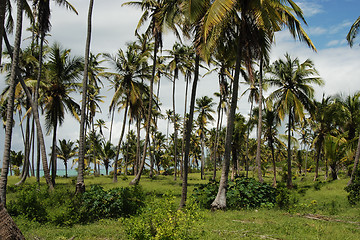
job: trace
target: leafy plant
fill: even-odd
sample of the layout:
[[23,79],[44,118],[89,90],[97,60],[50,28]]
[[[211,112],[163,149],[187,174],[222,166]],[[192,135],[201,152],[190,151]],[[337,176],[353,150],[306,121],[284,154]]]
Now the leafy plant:
[[353,180],[353,183],[345,187],[345,191],[349,193],[348,197],[347,195],[348,200],[351,205],[355,205],[360,202],[360,172],[359,168],[358,168],[355,173],[355,176]]
[[[238,177],[233,181],[229,181],[226,195],[227,201],[227,207],[230,209],[257,208],[264,206],[273,206],[276,202],[276,189],[265,183],[261,183],[252,178]],[[215,198],[217,193],[218,187],[218,182],[211,181],[207,184],[202,184],[196,185],[193,195],[196,201],[201,207],[206,208],[210,208],[210,204]]]
[[199,239],[198,233],[194,229],[199,224],[201,217],[197,206],[193,203],[189,203],[185,209],[179,210],[175,209],[175,197],[168,195],[163,195],[162,200],[154,200],[150,202],[139,216],[133,216],[129,218],[123,218],[122,221],[124,223],[125,231],[129,239],[141,239],[145,240],[152,239],[164,239],[168,240],[177,239]]

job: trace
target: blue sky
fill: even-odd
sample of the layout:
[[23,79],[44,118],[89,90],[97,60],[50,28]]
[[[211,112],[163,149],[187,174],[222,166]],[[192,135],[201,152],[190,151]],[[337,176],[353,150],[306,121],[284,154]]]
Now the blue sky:
[[[273,48],[271,55],[272,61],[282,57],[287,51],[292,57],[297,57],[302,61],[308,58],[312,59],[320,75],[325,80],[325,86],[316,88],[316,98],[319,100],[323,94],[330,95],[338,93],[351,94],[360,89],[360,48],[357,43],[351,50],[345,39],[351,25],[360,14],[360,0],[301,0],[296,2],[302,7],[308,24],[305,28],[318,50],[317,54],[311,50],[304,44],[293,40],[286,31],[281,32],[276,35],[276,44]],[[135,40],[134,33],[141,11],[131,7],[121,7],[123,0],[95,0],[93,20],[93,31],[91,48],[93,53],[105,52],[113,54],[120,48],[124,48],[126,42]],[[78,11],[79,16],[54,6],[52,10],[52,30],[48,39],[50,43],[56,41],[61,43],[64,48],[70,48],[73,54],[83,55],[85,46],[88,0],[71,1]],[[212,96],[213,92],[218,91],[216,74],[200,80],[198,88],[197,98],[205,95]],[[58,134],[59,139],[65,138],[74,140],[78,138],[78,125],[76,121],[69,117],[65,121]],[[171,108],[171,82],[163,79],[161,87],[162,111]],[[177,84],[177,90],[176,99],[178,112],[183,113],[184,91],[184,81],[180,79]],[[103,105],[103,113],[96,116],[105,120],[109,126],[108,112],[107,111],[112,91],[106,89],[101,93],[108,97]],[[18,123],[15,127],[13,142],[13,149],[22,150],[22,142]],[[242,97],[238,103],[239,111],[247,116],[250,106],[247,102],[247,97]],[[121,128],[122,114],[115,117],[114,133],[119,133]],[[164,38],[165,48],[171,47],[175,40],[171,34],[166,34]],[[3,131],[0,131],[0,153],[2,153],[3,145]],[[159,124],[160,131],[166,132],[166,122]],[[50,135],[46,140],[46,145],[49,150],[51,143]],[[113,143],[117,142],[118,135],[114,134]],[[24,41],[21,46],[25,47],[30,42]],[[29,37],[29,33],[24,33],[23,38]],[[241,91],[245,90],[246,86],[241,86]]]

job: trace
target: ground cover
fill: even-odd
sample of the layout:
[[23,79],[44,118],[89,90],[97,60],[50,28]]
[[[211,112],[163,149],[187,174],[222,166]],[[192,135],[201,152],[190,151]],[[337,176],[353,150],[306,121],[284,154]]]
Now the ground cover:
[[[266,207],[255,209],[232,210],[212,212],[204,209],[195,209],[200,216],[196,222],[191,222],[192,231],[187,235],[190,240],[192,235],[196,239],[359,239],[360,233],[360,209],[358,205],[352,206],[347,202],[347,192],[343,190],[349,178],[341,175],[341,179],[334,181],[325,181],[324,176],[320,176],[321,182],[312,182],[313,176],[309,174],[305,176],[294,176],[295,189],[290,192],[287,206],[282,209],[276,206],[272,208]],[[111,219],[105,219],[85,224],[77,224],[70,226],[57,226],[53,224],[31,221],[21,216],[13,218],[28,239],[128,239],[128,224],[132,223],[121,218]],[[162,221],[168,221],[175,212],[180,198],[181,188],[181,179],[174,181],[172,176],[159,176],[153,179],[143,176],[140,184],[148,197],[146,201],[162,201],[163,195],[172,196],[173,209],[159,214],[171,216]],[[108,190],[118,187],[127,187],[131,178],[119,178],[119,183],[112,183],[112,179],[106,176],[94,177],[89,175],[86,179],[87,189],[92,185],[97,184]],[[65,189],[69,191],[75,191],[75,178],[58,178],[55,191],[60,191]],[[18,188],[13,186],[18,179],[14,177],[9,177],[9,188],[8,201],[15,201],[19,193]],[[206,180],[200,180],[200,174],[189,174],[189,194],[190,196],[196,184],[209,182]],[[145,219],[159,211],[155,208],[143,215],[135,216],[133,222],[141,222],[140,219]],[[30,178],[26,184],[32,185],[36,179]],[[163,231],[174,231],[174,229],[167,229],[159,225]],[[265,177],[265,181],[271,182],[271,175]],[[134,225],[134,231],[142,227]],[[160,221],[154,217],[154,221]],[[207,179],[211,178],[209,173]]]

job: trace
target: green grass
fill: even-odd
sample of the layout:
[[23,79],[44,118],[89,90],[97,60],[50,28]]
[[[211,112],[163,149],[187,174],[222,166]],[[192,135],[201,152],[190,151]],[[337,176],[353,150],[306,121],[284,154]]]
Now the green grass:
[[[298,176],[293,180],[298,189],[292,191],[293,205],[288,210],[272,209],[245,210],[239,211],[221,211],[213,212],[206,210],[200,210],[204,217],[197,229],[200,239],[342,239],[359,239],[360,233],[360,208],[349,204],[347,200],[347,194],[344,190],[348,179],[343,176],[341,180],[331,181],[323,181],[325,177],[321,176],[322,183],[313,183],[313,175],[309,174],[305,176]],[[58,227],[48,224],[41,224],[18,217],[15,220],[27,239],[69,239],[73,237],[77,239],[126,239],[121,221],[115,220],[103,220],[85,225],[76,225],[72,227]],[[172,193],[176,198],[176,205],[180,199],[181,191],[181,179],[174,181],[172,176],[157,176],[154,180],[143,175],[140,184],[145,191],[158,197],[165,193]],[[130,175],[126,180],[119,176],[118,183],[112,183],[112,178],[104,176],[98,177],[88,176],[85,181],[87,189],[91,184],[100,184],[106,189],[117,187],[126,187],[132,178]],[[65,188],[75,191],[75,178],[57,178],[56,192],[58,188]],[[200,180],[200,174],[189,174],[189,197],[196,183],[208,183],[208,180]],[[8,201],[16,199],[16,189],[9,187],[14,189],[8,193]],[[19,179],[15,177],[10,177],[8,183],[12,187]],[[29,178],[25,184],[35,183],[35,178]],[[264,180],[271,183],[271,175],[266,175]],[[212,175],[208,172],[207,179]],[[44,178],[41,184],[45,184]]]

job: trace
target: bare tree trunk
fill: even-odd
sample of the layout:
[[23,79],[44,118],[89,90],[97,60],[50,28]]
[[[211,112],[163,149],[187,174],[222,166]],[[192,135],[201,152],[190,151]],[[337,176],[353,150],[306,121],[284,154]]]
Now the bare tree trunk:
[[116,155],[114,161],[114,172],[113,181],[114,183],[117,182],[117,172],[118,164],[117,164],[120,152],[121,145],[123,136],[124,136],[125,129],[126,125],[128,108],[128,101],[127,99],[125,108],[123,124],[121,133],[117,147],[116,151]]
[[16,31],[14,45],[14,53],[12,57],[11,73],[10,78],[10,86],[8,100],[7,112],[6,125],[4,145],[3,160],[0,181],[0,202],[6,207],[6,194],[7,180],[9,168],[12,134],[13,114],[15,93],[16,81],[16,71],[18,67],[19,54],[20,50],[21,37],[22,25],[22,1],[17,1],[17,16]]
[[3,240],[25,240],[25,238],[7,211],[2,203],[0,203],[0,239]]
[[84,68],[82,92],[82,96],[81,119],[80,126],[79,147],[79,151],[78,172],[76,188],[76,193],[81,193],[85,192],[84,173],[84,167],[85,145],[85,121],[87,92],[88,76],[88,70],[90,50],[91,35],[92,21],[92,15],[94,0],[90,0],[89,4],[88,15],[87,35],[85,51],[85,59]]
[[177,126],[176,116],[175,99],[175,94],[176,74],[174,74],[173,85],[172,93],[173,103],[173,115],[174,133],[174,180],[176,180],[177,176],[176,177],[177,171]]
[[7,1],[5,0],[0,0],[0,65],[1,63],[3,49],[2,48],[3,33],[5,33],[5,25],[4,27],[5,20],[6,14],[5,16],[6,11],[6,7]]
[[217,195],[215,199],[211,205],[211,208],[215,210],[218,209],[226,209],[226,192],[230,162],[231,149],[231,145],[233,137],[234,128],[235,114],[237,105],[238,95],[239,81],[239,77],[241,65],[241,49],[242,48],[238,47],[238,51],[236,57],[235,76],[234,74],[232,93],[231,103],[227,121],[227,126],[225,144],[225,150],[223,163],[222,168],[222,172],[218,191]]
[[259,109],[258,122],[257,141],[257,145],[256,160],[257,166],[258,178],[261,183],[264,182],[263,177],[262,179],[261,160],[261,148],[262,122],[262,77],[263,61],[261,57],[260,64],[260,70],[259,89]]
[[185,137],[185,142],[183,166],[183,171],[182,192],[180,206],[180,208],[184,207],[186,203],[187,197],[187,188],[188,170],[189,158],[190,146],[190,142],[191,132],[193,120],[195,104],[196,96],[197,84],[199,77],[199,73],[200,57],[197,53],[196,55],[195,64],[195,70],[193,83],[192,88],[190,103],[190,110],[189,114],[188,119],[186,122]]
[[[52,169],[51,177],[52,183],[55,187],[55,182],[57,171],[57,162],[56,145],[57,127],[57,121],[53,127],[53,133],[52,148],[51,159],[52,167],[51,171]],[[56,115],[56,117],[55,120],[57,117]]]
[[293,186],[292,179],[292,175],[291,158],[291,124],[292,126],[291,117],[291,108],[289,112],[288,127],[288,151],[287,168],[287,188],[291,189]]

